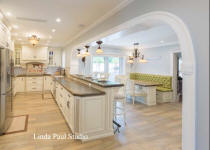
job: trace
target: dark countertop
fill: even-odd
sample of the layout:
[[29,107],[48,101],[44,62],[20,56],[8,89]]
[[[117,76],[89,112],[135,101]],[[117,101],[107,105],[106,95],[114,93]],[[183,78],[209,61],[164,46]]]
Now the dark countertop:
[[125,85],[120,83],[119,82],[109,81],[101,81],[95,80],[91,78],[86,77],[81,75],[75,75],[77,74],[72,75],[74,74],[70,75],[75,78],[76,78],[89,82],[93,84],[95,84],[102,87],[106,88],[113,87],[120,87]]
[[33,74],[29,75],[23,74],[19,74],[21,75],[16,75],[13,77],[35,77],[48,76],[53,76],[53,74]]
[[55,77],[55,80],[59,83],[68,91],[73,95],[76,96],[83,97],[92,96],[105,95],[105,92],[98,90],[94,88],[88,86],[77,81],[72,80],[72,79],[61,77]]

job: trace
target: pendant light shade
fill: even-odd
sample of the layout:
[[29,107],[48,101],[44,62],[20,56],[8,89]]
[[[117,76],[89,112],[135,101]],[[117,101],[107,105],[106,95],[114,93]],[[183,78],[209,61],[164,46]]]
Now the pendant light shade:
[[78,52],[77,57],[81,57],[82,56],[80,52],[80,49],[77,49]]
[[86,49],[86,53],[85,51],[84,56],[90,56],[90,54],[88,50],[89,46],[87,44],[85,47]]
[[147,60],[144,59],[144,55],[143,54],[139,61],[141,63],[147,63]]
[[131,56],[129,56],[129,58],[127,62],[131,64],[134,63],[134,58]]
[[100,41],[95,42],[98,44],[98,49],[96,51],[97,54],[99,54],[103,53],[103,50],[101,48],[101,44],[104,42]]

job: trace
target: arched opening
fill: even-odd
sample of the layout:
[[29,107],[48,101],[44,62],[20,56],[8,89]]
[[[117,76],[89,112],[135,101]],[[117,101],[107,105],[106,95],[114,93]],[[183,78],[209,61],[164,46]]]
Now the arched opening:
[[[150,20],[159,20],[167,24],[173,29],[177,36],[180,45],[180,49],[182,53],[182,57],[183,61],[182,65],[183,83],[183,94],[182,117],[182,149],[185,150],[194,150],[195,148],[195,96],[196,98],[195,91],[195,60],[193,46],[189,31],[187,27],[181,19],[171,13],[158,11],[159,12],[153,12],[142,15],[126,22],[107,31],[98,35],[98,36],[88,40],[83,43],[89,43],[100,39],[109,35],[120,31]],[[83,44],[82,42],[81,45],[83,45]],[[74,47],[78,47],[78,44],[77,46]]]

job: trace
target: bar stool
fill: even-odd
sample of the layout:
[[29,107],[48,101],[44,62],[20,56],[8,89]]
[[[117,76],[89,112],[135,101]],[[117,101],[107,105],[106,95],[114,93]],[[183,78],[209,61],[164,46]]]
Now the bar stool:
[[115,106],[113,107],[114,113],[113,111],[114,115],[114,119],[115,121],[117,120],[117,116],[123,116],[123,120],[125,125],[126,125],[126,107],[125,109],[126,105],[125,107],[126,103],[126,90],[127,78],[128,77],[119,75],[115,77],[115,81],[119,82],[123,84],[124,84],[124,86],[120,88],[117,92],[116,94],[115,92],[113,104]]
[[135,83],[134,80],[130,80],[130,78],[127,82],[127,85],[126,94],[132,97],[132,103],[135,104],[135,97],[146,97],[147,96],[146,92],[142,89],[142,86],[141,88],[136,86],[135,87]]

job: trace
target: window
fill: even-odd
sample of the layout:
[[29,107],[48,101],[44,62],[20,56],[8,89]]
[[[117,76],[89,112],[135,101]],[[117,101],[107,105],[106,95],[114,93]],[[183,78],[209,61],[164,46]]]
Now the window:
[[104,72],[105,68],[104,69],[105,66],[104,61],[105,63],[104,58],[105,57],[100,57],[96,56],[98,57],[93,57],[92,64],[93,72]]
[[115,76],[121,74],[123,74],[124,65],[123,60],[124,60],[123,57],[117,57],[101,56],[96,56],[92,57],[92,72],[98,72],[107,73],[109,74],[109,78],[110,80],[114,80]]

